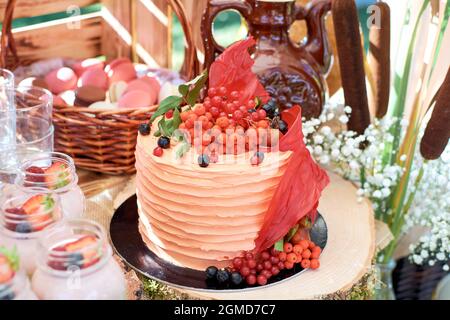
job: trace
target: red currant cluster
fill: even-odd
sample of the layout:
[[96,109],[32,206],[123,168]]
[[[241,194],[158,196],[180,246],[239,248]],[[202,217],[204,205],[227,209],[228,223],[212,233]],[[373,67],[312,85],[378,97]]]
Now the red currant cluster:
[[278,141],[279,135],[279,130],[270,128],[271,121],[263,107],[257,104],[255,98],[243,103],[240,100],[241,93],[237,91],[230,92],[229,95],[225,87],[218,88],[210,88],[207,96],[202,104],[198,104],[193,109],[185,111],[181,113],[181,122],[179,129],[187,131],[193,145],[199,154],[206,154],[210,158],[211,162],[215,162],[218,154],[240,154],[252,150],[257,150],[261,147],[269,147],[274,145]]
[[257,284],[261,286],[267,284],[268,280],[274,276],[277,276],[283,269],[293,269],[296,264],[300,264],[303,269],[317,269],[320,265],[318,259],[322,250],[311,241],[307,240],[302,240],[297,244],[285,243],[283,252],[281,252],[272,247],[271,249],[262,252],[256,256],[249,252],[245,253],[243,257],[234,258],[230,267],[231,272],[239,272],[248,285],[252,286]]

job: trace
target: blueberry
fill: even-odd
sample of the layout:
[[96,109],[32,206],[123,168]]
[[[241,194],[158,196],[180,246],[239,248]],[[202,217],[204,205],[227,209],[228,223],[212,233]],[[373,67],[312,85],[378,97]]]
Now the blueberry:
[[251,113],[249,114],[254,113],[257,111],[255,108],[254,108],[250,109],[248,109],[248,113]]
[[207,268],[205,272],[206,272],[206,276],[208,280],[215,279],[218,272],[218,271],[217,267],[213,266],[211,266]]
[[208,155],[204,154],[203,154],[198,157],[198,163],[200,167],[205,168],[209,166],[210,160]]
[[138,129],[141,135],[146,136],[150,134],[151,128],[149,124],[148,123],[144,123],[139,125],[139,129]]
[[164,149],[168,149],[170,146],[170,139],[167,137],[166,137],[163,136],[158,139],[158,146]]
[[33,230],[32,225],[30,223],[26,222],[21,222],[17,224],[16,228],[16,232],[19,233],[31,233]]
[[243,279],[239,272],[234,272],[232,273],[231,274],[231,281],[232,285],[237,286],[238,286],[242,283]]
[[226,270],[219,270],[217,273],[216,278],[219,284],[225,284],[229,281],[230,277],[229,272]]
[[272,105],[266,104],[265,103],[262,108],[266,113],[269,117],[273,117],[273,115],[275,111],[275,107],[270,106]]
[[67,266],[70,267],[74,266],[81,267],[82,267],[84,262],[84,258],[82,254],[80,253],[72,253],[69,257],[67,262]]
[[265,156],[263,152],[258,151],[258,152],[255,153],[255,155],[259,160],[260,163],[263,161]]
[[288,127],[285,121],[281,120],[279,122],[279,129],[281,133],[286,134],[288,131]]
[[9,288],[7,288],[3,291],[0,291],[0,300],[14,300],[15,296],[14,292]]
[[267,104],[273,107],[274,108],[276,108],[277,104],[275,98],[274,100],[273,98],[269,100]]

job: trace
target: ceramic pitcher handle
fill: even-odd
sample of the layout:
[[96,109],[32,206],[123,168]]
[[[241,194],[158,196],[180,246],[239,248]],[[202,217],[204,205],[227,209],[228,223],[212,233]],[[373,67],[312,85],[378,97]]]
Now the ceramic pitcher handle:
[[296,18],[299,20],[305,19],[308,31],[308,38],[303,48],[311,55],[318,64],[323,74],[327,74],[331,66],[331,53],[329,47],[328,40],[326,32],[324,19],[327,13],[331,11],[331,0],[312,0],[305,9],[302,6],[296,5]]
[[238,0],[230,0],[222,1],[213,0],[209,1],[208,5],[203,14],[201,28],[202,37],[205,50],[205,68],[209,68],[213,61],[214,61],[217,54],[221,54],[225,49],[216,42],[213,35],[213,23],[216,16],[221,12],[227,10],[237,10],[247,21],[252,11],[252,8],[250,4],[246,2]]

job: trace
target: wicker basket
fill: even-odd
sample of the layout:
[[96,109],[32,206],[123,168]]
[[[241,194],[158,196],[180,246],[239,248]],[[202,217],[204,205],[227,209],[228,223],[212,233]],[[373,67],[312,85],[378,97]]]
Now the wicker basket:
[[[55,130],[55,149],[73,157],[78,167],[98,172],[112,174],[124,174],[133,173],[135,160],[134,154],[135,150],[138,126],[149,119],[156,106],[145,108],[116,110],[97,110],[84,107],[55,104],[53,113]],[[23,62],[20,58],[20,47],[16,46],[11,29],[16,0],[8,0],[4,16],[1,44],[0,62],[2,67],[13,69],[23,64],[29,64],[30,60]],[[187,46],[185,52],[185,60],[181,72],[186,79],[191,78],[198,70],[199,65],[197,58],[192,32],[192,28],[185,14],[183,5],[180,0],[167,0],[166,2],[177,16],[181,23],[185,34]],[[135,20],[136,16],[136,1],[129,1],[130,25],[132,39],[129,54],[136,62],[136,42],[137,33]],[[120,56],[120,52],[116,55]]]
[[393,281],[396,297],[399,300],[429,300],[433,298],[433,294],[437,286],[438,282],[448,274],[448,272],[444,271],[443,266],[448,262],[441,262],[437,263],[433,266],[420,266],[412,264],[407,258],[403,258],[397,261],[397,265],[393,273]]

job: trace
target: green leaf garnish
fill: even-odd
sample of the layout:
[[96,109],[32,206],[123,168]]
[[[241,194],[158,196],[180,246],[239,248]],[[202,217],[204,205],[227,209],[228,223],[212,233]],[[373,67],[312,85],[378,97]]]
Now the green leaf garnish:
[[284,249],[284,240],[283,238],[281,239],[274,244],[274,249],[278,251],[281,251],[281,253]]
[[256,108],[257,108],[262,105],[262,100],[258,97],[255,98],[256,102],[255,100],[256,104]]
[[178,96],[169,96],[161,102],[158,108],[155,113],[151,116],[150,122],[152,122],[158,117],[166,113],[171,110],[173,110],[180,107],[181,103],[183,100],[183,98]]
[[0,255],[3,255],[8,260],[9,264],[13,270],[15,272],[19,270],[20,264],[20,260],[18,252],[16,246],[11,250],[9,250],[4,246],[0,246]]
[[204,87],[206,82],[208,78],[208,74],[206,69],[200,76],[195,79],[193,88],[189,91],[185,99],[190,106],[194,106],[198,99],[199,98],[201,89]]
[[286,240],[289,242],[296,233],[298,231],[299,227],[299,225],[297,224],[292,228],[291,228],[286,237]]
[[173,114],[172,121],[172,127],[177,130],[182,121],[181,118],[180,111],[176,108]]
[[47,211],[52,210],[55,204],[55,200],[49,195],[47,195],[44,199],[43,206],[44,204],[44,209]]
[[184,84],[180,85],[178,89],[180,93],[183,97],[186,103],[190,105],[190,106],[194,106],[198,99],[200,94],[201,89],[204,87],[208,78],[208,73],[206,69],[204,72],[192,80]]
[[[181,123],[181,108],[182,104],[187,104],[191,107],[195,105],[200,95],[200,91],[204,86],[208,77],[206,69],[203,73],[191,81],[179,86],[178,90],[182,96],[169,96],[161,102],[156,112],[151,116],[150,123],[154,121],[158,116],[163,116],[159,122],[158,125],[158,130],[154,135],[155,137],[164,136],[171,137],[174,131],[178,128]],[[173,117],[168,121],[164,116],[170,110],[174,110]]]

